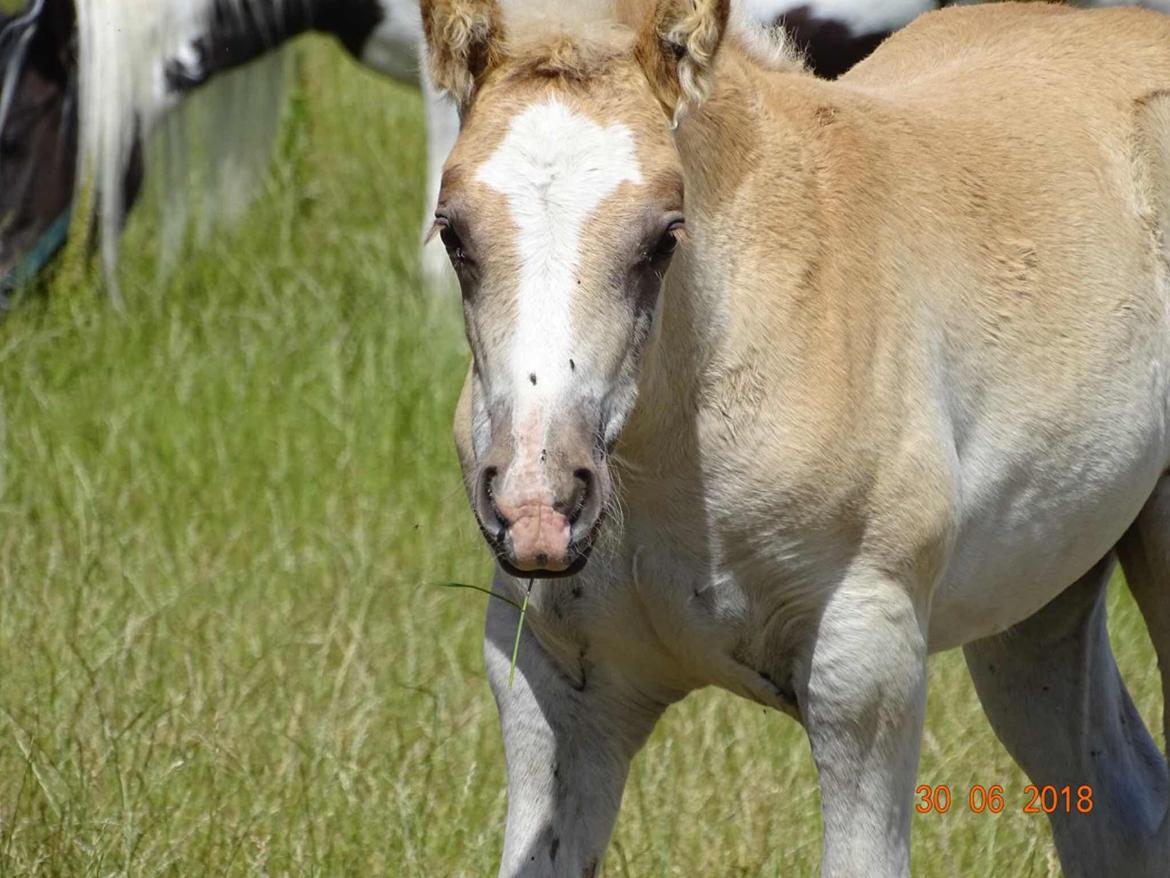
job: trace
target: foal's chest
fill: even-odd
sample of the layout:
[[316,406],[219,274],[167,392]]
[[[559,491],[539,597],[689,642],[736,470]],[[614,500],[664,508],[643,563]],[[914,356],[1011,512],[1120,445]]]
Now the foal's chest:
[[545,646],[572,678],[585,684],[592,669],[605,663],[622,675],[636,677],[638,686],[660,690],[665,701],[697,688],[715,685],[779,710],[793,712],[788,682],[802,640],[783,600],[783,577],[754,577],[729,564],[725,547],[715,532],[695,534],[686,528],[676,529],[663,521],[627,516],[619,546],[599,553],[580,575],[568,580],[537,583],[532,624]]

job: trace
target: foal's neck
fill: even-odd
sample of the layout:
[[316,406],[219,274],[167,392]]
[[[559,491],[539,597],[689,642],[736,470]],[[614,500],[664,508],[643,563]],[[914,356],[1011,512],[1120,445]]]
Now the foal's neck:
[[[776,90],[817,88],[811,75],[765,71],[735,50],[720,62],[711,96],[682,120],[675,137],[684,168],[689,241],[680,249],[664,283],[658,320],[643,368],[639,402],[622,443],[622,455],[644,469],[669,466],[670,456],[698,454],[696,421],[721,373],[742,356],[743,335],[737,328],[745,318],[764,320],[764,314],[747,314],[756,308],[780,310],[784,280],[769,273],[770,295],[761,298],[761,274],[776,264],[774,252],[766,265],[761,259],[761,246],[770,239],[796,243],[781,257],[794,268],[801,258],[801,240],[815,240],[816,226],[813,163],[805,161],[798,117],[786,115],[788,101]],[[796,94],[794,113],[808,103]]]

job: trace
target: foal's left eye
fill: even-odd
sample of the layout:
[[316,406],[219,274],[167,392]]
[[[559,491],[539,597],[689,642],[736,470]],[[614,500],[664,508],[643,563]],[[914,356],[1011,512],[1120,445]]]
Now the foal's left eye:
[[680,218],[671,221],[661,234],[656,243],[646,254],[646,261],[652,264],[660,264],[668,261],[675,251],[680,239],[684,234],[684,221]]
[[658,258],[670,256],[676,250],[678,242],[678,237],[675,230],[671,229],[662,235],[655,248],[653,255]]

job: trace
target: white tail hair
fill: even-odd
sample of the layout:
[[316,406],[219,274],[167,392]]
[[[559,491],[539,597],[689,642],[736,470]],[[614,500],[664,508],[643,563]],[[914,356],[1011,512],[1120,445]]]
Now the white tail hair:
[[[125,218],[124,181],[138,137],[146,144],[161,130],[165,151],[144,150],[143,158],[153,173],[156,163],[164,178],[154,180],[156,191],[165,191],[171,202],[164,244],[178,241],[177,229],[185,230],[189,216],[184,195],[195,160],[201,166],[200,182],[209,194],[198,205],[203,220],[237,212],[268,162],[280,117],[283,59],[277,54],[233,74],[215,78],[178,113],[180,99],[167,84],[166,65],[176,60],[197,65],[195,41],[211,32],[216,0],[76,0],[79,40],[80,121],[78,184],[93,186],[103,266],[112,284],[118,256],[118,242]],[[233,13],[242,17],[247,4],[266,4],[266,19],[278,14],[285,0],[225,0]]]

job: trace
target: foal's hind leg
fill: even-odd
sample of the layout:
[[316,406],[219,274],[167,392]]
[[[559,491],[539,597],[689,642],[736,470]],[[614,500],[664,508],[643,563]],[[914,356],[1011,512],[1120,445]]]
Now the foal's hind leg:
[[[1036,785],[1071,786],[1074,793],[1072,814],[1059,809],[1049,817],[1065,876],[1125,876],[1129,878],[1167,878],[1168,866],[1162,823],[1167,793],[1167,767],[1134,706],[1117,669],[1106,629],[1105,592],[1115,562],[1112,554],[1038,613],[1001,635],[965,646],[967,663],[986,714],[1000,740]],[[1092,787],[1093,809],[1088,815],[1077,812],[1075,791],[1084,784]]]
[[[632,757],[642,745],[667,704],[636,690],[595,664],[586,673],[573,653],[570,664],[557,664],[527,626],[522,634],[514,683],[508,688],[509,668],[519,612],[502,601],[490,601],[485,634],[485,657],[489,680],[499,709],[507,766],[508,802],[506,831],[500,878],[592,878],[597,875],[617,814]],[[506,594],[499,579],[495,590]]]
[[1170,748],[1170,479],[1163,479],[1133,525],[1129,529],[1118,546],[1118,551],[1130,589],[1141,610],[1158,658],[1163,688],[1163,724],[1166,745]]
[[[1170,478],[1163,478],[1137,518],[1118,544],[1118,551],[1129,587],[1141,611],[1157,656],[1162,679],[1164,744],[1170,754]],[[1164,797],[1161,833],[1166,871],[1170,875],[1170,803]]]

